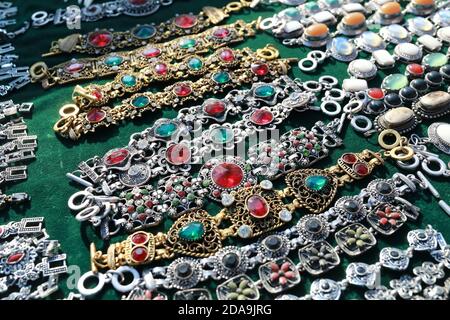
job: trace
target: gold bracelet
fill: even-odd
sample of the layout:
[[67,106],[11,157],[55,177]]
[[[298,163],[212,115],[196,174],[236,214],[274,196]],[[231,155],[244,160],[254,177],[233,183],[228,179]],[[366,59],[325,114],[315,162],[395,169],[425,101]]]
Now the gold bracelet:
[[[222,242],[230,237],[253,238],[274,230],[288,223],[292,218],[292,214],[298,209],[302,208],[314,213],[323,212],[332,202],[335,197],[337,189],[347,183],[367,177],[375,167],[385,164],[381,154],[366,149],[359,153],[347,153],[341,156],[336,165],[326,169],[299,169],[288,174],[285,179],[287,186],[284,190],[275,190],[263,183],[231,192],[234,202],[214,216],[201,209],[194,209],[186,213],[175,221],[167,233],[160,233],[154,234],[141,231],[136,232],[128,236],[126,240],[109,246],[106,254],[96,250],[94,244],[91,244],[91,263],[95,272],[97,268],[104,268],[115,269],[123,265],[129,265],[133,266],[147,264],[157,260],[169,259],[178,254],[201,258],[210,256],[217,252],[222,246]],[[289,197],[294,197],[292,201],[286,203],[282,200]],[[252,206],[249,202],[258,202],[258,206]],[[223,222],[227,222],[227,227],[221,227]]]
[[199,76],[221,70],[228,69],[228,70],[241,68],[250,61],[255,60],[255,53],[248,48],[240,50],[233,50],[226,47],[219,49],[211,55],[206,58],[196,55],[191,55],[185,58],[182,62],[170,64],[170,62],[164,59],[156,59],[150,62],[147,67],[135,71],[131,70],[125,70],[116,75],[114,80],[101,85],[95,84],[91,84],[85,87],[77,85],[74,89],[72,96],[72,101],[82,110],[86,110],[94,106],[98,107],[106,104],[113,99],[120,97],[128,93],[135,93],[155,82],[160,81],[178,80],[189,77]]
[[184,14],[178,15],[156,26],[153,24],[148,24],[138,25],[127,31],[113,32],[105,29],[97,30],[84,34],[72,34],[66,37],[52,42],[48,53],[43,54],[43,57],[57,55],[63,53],[70,53],[74,52],[92,54],[103,54],[120,49],[142,46],[151,43],[157,43],[172,38],[199,33],[213,25],[217,25],[225,19],[232,13],[239,11],[244,8],[250,7],[252,1],[248,0],[240,0],[236,2],[231,2],[222,8],[218,8],[209,6],[204,7],[198,15],[188,14]]
[[167,87],[163,91],[155,93],[149,92],[135,94],[115,107],[109,107],[93,108],[88,111],[82,111],[74,104],[65,105],[59,111],[61,118],[54,126],[54,130],[63,137],[76,140],[89,132],[94,132],[97,128],[117,125],[124,120],[142,116],[143,112],[156,110],[167,106],[178,107],[189,101],[195,101],[202,98],[206,94],[221,92],[228,88],[232,88],[258,81],[274,80],[281,75],[286,74],[290,67],[290,63],[298,60],[294,59],[276,59],[279,53],[272,45],[265,48],[257,50],[253,60],[248,59],[243,68],[231,71],[221,70],[208,74],[195,82],[187,81],[179,82]]
[[72,59],[71,61],[60,64],[50,68],[43,62],[37,62],[30,67],[30,73],[32,82],[41,82],[44,89],[52,86],[112,75],[124,70],[133,69],[140,69],[148,66],[149,62],[157,57],[165,59],[169,61],[178,61],[192,54],[203,54],[220,47],[243,41],[247,37],[255,35],[255,26],[259,24],[259,20],[249,23],[239,20],[234,23],[227,25],[214,27],[196,35],[192,35],[174,39],[165,43],[147,45],[131,51],[116,52],[94,58]]

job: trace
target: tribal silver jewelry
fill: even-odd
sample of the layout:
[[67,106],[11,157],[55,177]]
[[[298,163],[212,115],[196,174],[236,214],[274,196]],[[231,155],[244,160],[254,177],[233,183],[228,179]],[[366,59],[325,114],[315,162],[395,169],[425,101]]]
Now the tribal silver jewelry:
[[58,290],[58,276],[67,272],[66,259],[66,255],[59,252],[60,246],[58,240],[50,240],[48,235],[43,227],[43,217],[37,217],[35,218],[25,218],[18,222],[11,222],[6,225],[0,226],[0,294],[2,300],[17,300],[42,299],[47,297]]
[[[0,165],[2,168],[0,171],[0,185],[19,180],[23,180],[27,178],[27,167],[24,163],[29,160],[35,158],[35,150],[37,146],[37,136],[27,134],[27,126],[22,117],[16,117],[19,115],[25,115],[30,113],[33,107],[33,103],[14,104],[11,100],[0,102]],[[19,204],[31,199],[26,193],[15,193],[11,195],[6,195],[0,189],[0,207],[4,207],[9,204]]]

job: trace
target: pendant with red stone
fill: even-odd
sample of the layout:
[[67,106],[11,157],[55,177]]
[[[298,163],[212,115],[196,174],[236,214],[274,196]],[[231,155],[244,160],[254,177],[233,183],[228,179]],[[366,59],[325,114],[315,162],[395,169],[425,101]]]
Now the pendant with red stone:
[[262,197],[258,195],[253,195],[248,198],[246,203],[246,207],[252,217],[259,219],[265,218],[268,215],[269,211],[269,206],[266,200]]
[[226,156],[211,159],[203,165],[200,171],[200,178],[204,187],[207,187],[210,191],[209,197],[215,200],[220,200],[224,194],[227,194],[231,191],[244,186],[252,186],[257,182],[256,178],[252,175],[250,166],[247,166],[243,160],[237,157]]
[[187,29],[191,28],[197,24],[197,17],[191,14],[183,14],[178,16],[174,19],[174,24],[178,27],[183,29]]
[[131,236],[131,242],[136,245],[141,245],[146,243],[149,238],[147,234],[144,232],[138,232],[132,235]]
[[407,65],[406,70],[407,74],[413,77],[420,77],[423,75],[425,70],[423,66],[419,64],[413,63]]
[[210,117],[218,119],[223,117],[226,111],[227,107],[226,103],[219,99],[211,98],[206,100],[205,101],[202,106],[202,111],[203,109],[204,114]]
[[103,30],[101,31],[97,31],[93,32],[88,35],[88,43],[92,46],[96,48],[103,48],[107,46],[111,43],[113,38],[112,34],[108,31]]
[[223,48],[225,49],[220,50],[219,55],[218,53],[220,59],[225,62],[229,63],[235,61],[235,56],[233,50],[232,50],[228,48]]
[[157,48],[153,47],[147,47],[142,51],[142,55],[148,58],[153,58],[157,57],[161,54],[161,50]]
[[190,85],[186,83],[179,83],[174,85],[173,90],[174,94],[179,97],[185,97],[191,94],[192,93],[192,89]]
[[102,110],[97,108],[92,108],[86,115],[86,119],[91,123],[96,123],[100,122],[106,118],[106,112]]
[[367,95],[373,100],[380,100],[384,98],[384,91],[380,88],[372,88],[367,91]]
[[127,149],[123,148],[119,148],[121,149],[115,149],[110,151],[104,156],[103,161],[107,166],[119,166],[123,164],[129,157],[130,153]]
[[258,109],[253,112],[250,116],[250,121],[255,124],[257,125],[261,125],[261,126],[269,124],[273,121],[274,117],[271,111],[266,109]]
[[368,175],[370,171],[367,165],[368,164],[366,164],[362,162],[359,162],[355,164],[353,168],[356,173],[362,177],[366,176]]
[[358,161],[358,159],[355,154],[351,153],[347,153],[343,155],[342,154],[341,159],[347,164],[352,165]]
[[231,33],[230,29],[223,27],[217,27],[213,32],[213,36],[218,39],[224,39],[228,37]]
[[191,158],[191,151],[189,147],[185,144],[180,143],[178,144],[174,144],[168,147],[166,151],[166,160],[170,163],[177,166],[185,164],[189,162]]
[[136,263],[142,263],[146,261],[148,254],[148,250],[144,247],[140,247],[134,247],[131,252],[131,256],[132,260]]
[[264,76],[268,74],[269,70],[268,64],[260,62],[256,62],[251,64],[251,71],[256,75],[260,76]]
[[69,73],[74,74],[79,72],[84,68],[84,64],[75,60],[72,61],[64,67],[64,70]]

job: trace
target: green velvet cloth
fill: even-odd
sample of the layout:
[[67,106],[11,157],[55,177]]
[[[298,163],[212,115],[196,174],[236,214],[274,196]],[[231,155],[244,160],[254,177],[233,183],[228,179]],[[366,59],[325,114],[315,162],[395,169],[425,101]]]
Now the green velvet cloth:
[[[36,160],[29,165],[28,180],[6,188],[6,192],[27,191],[32,197],[31,205],[25,210],[12,209],[0,215],[0,223],[32,216],[44,216],[48,233],[52,239],[58,239],[70,265],[78,265],[83,273],[90,270],[89,244],[94,241],[98,248],[107,248],[88,224],[81,225],[67,207],[67,199],[80,188],[69,181],[65,174],[75,169],[80,162],[96,155],[102,155],[110,149],[126,145],[130,135],[152,125],[157,118],[164,117],[176,117],[176,111],[168,109],[161,112],[149,113],[141,119],[128,122],[122,126],[100,130],[77,142],[61,139],[55,135],[52,129],[53,124],[58,120],[58,111],[61,106],[71,102],[71,96],[74,85],[59,86],[46,91],[38,84],[31,84],[8,97],[17,102],[34,101],[35,108],[31,118],[27,120],[30,134],[37,134],[39,142]],[[407,199],[422,209],[422,215],[417,223],[408,222],[395,235],[388,237],[378,236],[378,245],[358,258],[352,258],[342,255],[342,265],[322,276],[340,280],[345,276],[345,265],[352,261],[376,262],[381,247],[390,246],[406,247],[406,235],[409,230],[431,224],[440,231],[450,240],[449,218],[439,207],[437,202],[429,192],[421,192]],[[208,1],[196,0],[175,0],[173,6],[161,8],[154,16],[135,18],[124,16],[107,19],[92,23],[82,23],[82,31],[86,32],[95,28],[108,28],[112,27],[116,30],[124,30],[139,23],[162,22],[179,13],[192,12],[197,14],[205,4],[220,7],[228,2],[223,0]],[[52,41],[65,36],[73,32],[62,26],[49,25],[43,28],[30,30],[24,35],[17,38],[14,43],[20,58],[18,65],[29,65],[43,59],[39,56],[46,51]],[[379,150],[375,135],[367,140],[346,124],[343,136],[345,144],[342,148],[332,151],[330,157],[316,164],[317,168],[325,168],[333,164],[344,151],[357,152],[365,148]],[[258,35],[236,46],[240,48],[248,46],[255,49],[270,43],[279,48],[282,57],[304,58],[310,49],[303,47],[286,48],[280,41],[261,31]],[[346,64],[329,58],[314,74],[304,74],[296,67],[290,72],[291,76],[305,80],[317,80],[319,76],[327,74],[335,76],[341,81],[347,77]],[[38,9],[51,11],[66,4],[62,1],[17,0],[15,3],[19,8],[18,22],[23,21]],[[338,196],[356,194],[373,178],[389,178],[398,170],[389,159],[384,167],[377,170],[373,176],[362,181],[349,184],[339,190]],[[283,132],[301,125],[309,128],[316,120],[329,120],[321,113],[313,112],[292,115],[281,129]],[[269,17],[284,7],[276,5],[255,10],[246,10],[228,19],[226,23],[241,19],[250,21],[260,16]],[[445,200],[450,201],[450,189],[447,179],[429,178]],[[300,284],[287,292],[299,295],[307,294],[313,277],[304,273]],[[370,82],[370,86],[378,86],[387,74],[399,72],[404,73],[405,64],[398,63],[396,68],[378,72],[377,77]],[[61,282],[61,290],[52,298],[62,298],[69,293],[67,277],[62,277]],[[360,298],[363,291],[351,287],[342,297],[346,299]],[[116,299],[121,296],[109,288],[96,298],[107,299]],[[70,59],[71,55],[63,55],[58,57],[46,58],[46,62],[51,65]],[[388,280],[399,276],[398,273],[383,270],[383,281],[386,285]],[[414,131],[423,137],[431,121],[426,121]],[[210,281],[199,285],[208,287],[214,292],[217,284]],[[214,215],[220,208],[216,205],[210,204],[207,209]],[[296,262],[298,261],[297,250],[289,256]],[[295,216],[295,220],[307,212],[300,210]],[[448,163],[450,158],[440,152],[441,157]],[[419,259],[414,260],[417,264],[426,256],[418,254]],[[263,299],[270,299],[274,296],[263,293]],[[170,220],[163,225],[166,230],[170,225]],[[244,244],[241,240],[226,243]],[[258,272],[252,272],[251,276],[256,279]],[[119,241],[124,237],[116,237],[112,241]],[[360,53],[360,57],[368,58],[367,54]],[[447,115],[442,121],[450,121]],[[157,91],[162,86],[153,86]],[[67,5],[77,2],[68,1]],[[437,152],[432,146],[430,151]],[[334,239],[330,239],[331,243],[335,244]]]

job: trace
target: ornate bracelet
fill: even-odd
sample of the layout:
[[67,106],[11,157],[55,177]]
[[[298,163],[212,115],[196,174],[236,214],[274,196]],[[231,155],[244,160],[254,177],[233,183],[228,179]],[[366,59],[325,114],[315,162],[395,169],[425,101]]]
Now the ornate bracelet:
[[[1,254],[0,265],[0,293],[8,295],[1,299],[12,300],[44,299],[58,289],[58,275],[67,272],[66,259],[66,254],[59,253],[60,243],[56,240],[50,240],[48,235],[43,227],[43,217],[37,217],[33,218],[25,218],[18,222],[11,222],[6,225],[0,226],[0,250]],[[40,282],[42,283],[35,287]]]
[[218,24],[228,17],[232,13],[239,11],[243,8],[250,7],[251,1],[245,0],[238,0],[240,1],[228,3],[224,8],[219,8],[208,6],[204,7],[200,13],[196,15],[191,13],[178,15],[158,25],[150,24],[137,25],[130,30],[125,31],[97,30],[84,34],[72,34],[64,38],[52,42],[49,52],[42,56],[49,56],[64,53],[70,53],[75,52],[93,54],[103,54],[120,49],[132,47],[139,47],[151,43],[162,42],[168,39],[188,35],[196,34],[214,25]]
[[229,72],[225,71],[218,71],[210,75],[208,75],[195,82],[188,81],[176,83],[166,88],[161,92],[153,93],[149,92],[136,94],[129,98],[124,100],[121,105],[112,108],[106,107],[92,109],[87,112],[81,112],[76,105],[68,105],[60,110],[61,119],[54,126],[54,130],[63,137],[76,140],[89,132],[93,132],[100,127],[107,127],[111,125],[117,125],[119,121],[126,119],[139,117],[146,111],[152,111],[167,106],[177,107],[188,101],[194,101],[202,98],[205,94],[221,92],[228,88],[232,88],[244,84],[266,79],[270,80],[287,73],[292,59],[278,59],[265,62],[261,59],[255,59],[253,65],[259,65],[262,72],[255,71],[251,64],[247,67],[243,69],[237,69]]
[[73,59],[68,62],[60,64],[50,68],[43,62],[38,62],[30,67],[30,74],[33,82],[41,82],[42,86],[46,88],[57,85],[116,74],[122,70],[136,69],[140,69],[148,66],[149,62],[156,58],[163,58],[169,61],[180,60],[192,54],[201,54],[234,43],[243,41],[246,38],[255,34],[254,28],[255,22],[247,23],[241,20],[239,20],[234,23],[227,25],[212,28],[196,35],[186,36],[179,38],[160,44],[153,44],[130,51],[113,53],[93,58],[89,58]]

